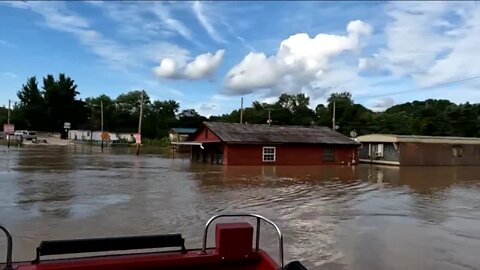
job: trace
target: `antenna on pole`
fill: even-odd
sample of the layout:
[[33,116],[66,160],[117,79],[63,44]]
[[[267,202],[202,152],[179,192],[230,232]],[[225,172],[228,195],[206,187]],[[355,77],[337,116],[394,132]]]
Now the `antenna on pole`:
[[240,117],[240,124],[244,123],[243,122],[243,97],[241,97],[241,102]]

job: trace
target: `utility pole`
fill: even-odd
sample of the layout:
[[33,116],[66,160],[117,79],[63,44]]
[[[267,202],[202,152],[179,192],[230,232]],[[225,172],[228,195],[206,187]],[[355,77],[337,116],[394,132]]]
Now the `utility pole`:
[[[143,89],[141,93],[140,104],[139,122],[138,130],[138,134],[141,136],[141,130],[143,114],[144,98],[144,92]],[[137,157],[139,155],[140,147],[140,143],[137,143],[137,148],[136,153]]]
[[334,131],[336,130],[335,117],[335,109],[336,111],[335,106],[335,101],[333,101],[333,111],[332,126],[332,130]]
[[104,131],[103,126],[103,102],[102,99],[100,103],[101,109],[101,140],[102,138],[101,145],[101,146],[102,151],[104,146],[103,131]]
[[[7,124],[10,124],[10,113],[11,101],[9,98],[8,105],[8,111],[7,120]],[[7,141],[7,148],[10,148],[10,134],[6,135],[8,136]]]
[[90,140],[90,144],[93,145],[93,140],[94,124],[94,105],[92,101],[91,106],[91,123]]
[[271,117],[271,109],[268,109],[268,117],[267,124],[270,125],[271,125],[272,122]]
[[240,118],[240,124],[244,123],[243,122],[243,96],[241,99],[241,103]]
[[11,111],[10,113],[11,101],[9,98],[8,105],[8,111],[7,124],[10,124],[10,117]]

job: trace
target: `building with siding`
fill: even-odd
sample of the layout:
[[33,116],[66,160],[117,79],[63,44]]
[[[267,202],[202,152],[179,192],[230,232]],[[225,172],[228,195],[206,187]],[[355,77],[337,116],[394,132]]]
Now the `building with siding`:
[[[100,131],[82,130],[69,130],[67,135],[68,135],[67,139],[77,141],[88,141],[99,142],[102,140],[101,136],[102,132]],[[117,141],[124,141],[130,143],[136,142],[135,141],[133,135],[133,133],[126,133],[108,132],[110,137],[110,141],[116,142]]]
[[360,162],[394,165],[480,165],[480,138],[456,137],[419,136],[384,134],[372,134],[356,137],[361,144],[359,152],[359,158]]
[[185,141],[189,139],[197,130],[196,128],[171,128],[169,132],[169,138],[171,142]]
[[196,161],[228,165],[311,165],[334,164],[355,164],[358,160],[357,149],[360,144],[337,132],[333,131],[326,127],[279,126],[271,125],[227,123],[217,122],[205,122],[203,126],[195,133],[190,141],[178,142],[172,142],[172,144],[183,145],[188,145],[192,146],[191,159]]

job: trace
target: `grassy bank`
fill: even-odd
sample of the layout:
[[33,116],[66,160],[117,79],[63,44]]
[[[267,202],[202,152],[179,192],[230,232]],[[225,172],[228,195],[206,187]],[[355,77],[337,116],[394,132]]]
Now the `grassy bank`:
[[[0,139],[0,145],[2,145],[7,146],[8,144],[8,140],[4,139]],[[18,142],[15,140],[10,140],[10,146],[18,146]],[[21,146],[24,144],[20,143],[20,147]]]

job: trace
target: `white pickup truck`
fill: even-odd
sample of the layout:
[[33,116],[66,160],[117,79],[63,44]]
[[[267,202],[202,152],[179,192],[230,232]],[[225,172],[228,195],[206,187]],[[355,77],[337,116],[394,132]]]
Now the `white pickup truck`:
[[36,133],[35,131],[21,130],[16,130],[14,134],[15,136],[19,136],[23,139],[27,140],[31,140],[33,141],[37,139]]

